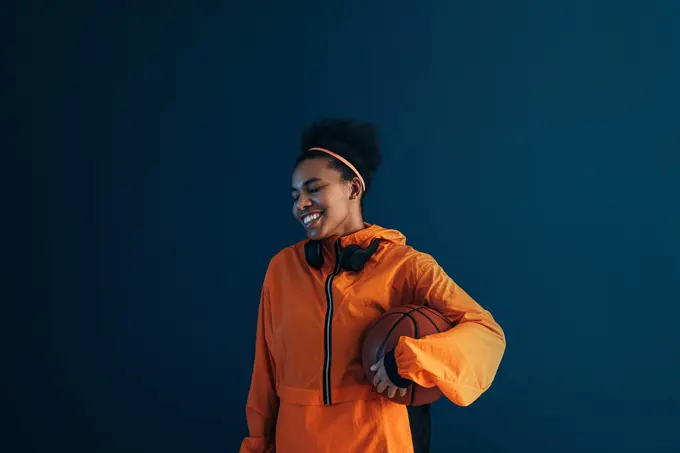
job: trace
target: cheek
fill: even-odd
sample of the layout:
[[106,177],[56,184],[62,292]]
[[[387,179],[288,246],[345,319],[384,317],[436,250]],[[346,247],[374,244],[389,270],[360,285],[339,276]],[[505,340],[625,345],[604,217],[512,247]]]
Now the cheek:
[[334,201],[334,194],[330,191],[325,190],[311,196],[311,200],[313,204],[327,211],[331,211],[335,204]]
[[326,210],[327,218],[332,222],[342,222],[348,214],[348,210],[341,200],[336,200],[328,204]]
[[345,198],[345,194],[336,188],[333,190],[325,190],[317,194],[317,197],[312,198],[313,202],[325,210],[328,223],[334,224],[343,221],[349,212]]

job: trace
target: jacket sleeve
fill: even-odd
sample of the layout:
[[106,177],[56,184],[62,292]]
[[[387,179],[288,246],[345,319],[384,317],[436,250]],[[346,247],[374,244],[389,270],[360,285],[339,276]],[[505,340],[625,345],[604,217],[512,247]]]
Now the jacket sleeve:
[[268,294],[266,286],[263,286],[258,312],[256,333],[255,356],[250,388],[246,406],[246,416],[249,434],[242,442],[239,453],[275,453],[275,433],[279,402],[276,386],[275,364],[270,351],[271,339],[271,314]]
[[414,262],[412,287],[416,304],[429,306],[444,315],[454,326],[450,330],[418,339],[401,337],[391,356],[399,376],[425,387],[437,386],[448,399],[460,406],[468,406],[490,387],[505,351],[506,344],[504,332],[489,312],[484,309],[450,278],[431,256],[422,253]]

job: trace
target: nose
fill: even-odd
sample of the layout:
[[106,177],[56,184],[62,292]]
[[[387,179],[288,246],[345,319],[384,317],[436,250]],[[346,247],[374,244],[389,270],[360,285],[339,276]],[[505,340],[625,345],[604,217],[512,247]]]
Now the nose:
[[306,196],[301,194],[296,202],[297,214],[298,214],[303,211],[308,207],[311,205],[311,200]]

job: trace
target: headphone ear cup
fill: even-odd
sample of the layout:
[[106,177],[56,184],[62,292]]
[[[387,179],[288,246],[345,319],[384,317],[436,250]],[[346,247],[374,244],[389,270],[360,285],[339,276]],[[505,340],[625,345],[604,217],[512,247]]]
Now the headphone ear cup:
[[305,258],[308,264],[312,267],[317,269],[322,267],[324,260],[321,248],[321,243],[315,240],[311,240],[306,243],[304,248],[305,254]]
[[351,244],[342,250],[341,261],[340,265],[344,270],[349,271],[353,271],[355,272],[359,270],[363,267],[362,258],[362,252],[361,247],[355,244]]
[[341,261],[341,267],[347,271],[357,272],[363,269],[366,263],[377,250],[380,240],[376,237],[372,242],[368,248],[364,249],[355,244],[347,246],[343,251]]

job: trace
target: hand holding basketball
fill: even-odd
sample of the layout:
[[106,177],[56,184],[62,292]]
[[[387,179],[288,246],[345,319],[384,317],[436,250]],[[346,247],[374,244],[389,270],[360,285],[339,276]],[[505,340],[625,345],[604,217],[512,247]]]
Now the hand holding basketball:
[[386,388],[388,390],[387,395],[389,398],[393,398],[398,389],[401,397],[406,396],[407,389],[398,387],[392,383],[388,376],[384,366],[384,358],[381,359],[369,369],[372,371],[377,372],[373,380],[373,385],[377,387],[378,393],[382,393]]
[[[409,382],[406,389],[397,387],[389,377],[384,363],[385,357],[388,357],[388,366],[390,373],[394,373],[395,358],[393,354],[402,336],[417,339],[446,331],[453,327],[452,323],[439,312],[429,307],[421,305],[403,305],[390,308],[379,319],[366,329],[362,342],[362,361],[368,382],[376,386],[378,392],[390,398],[394,403],[413,406],[419,406],[432,403],[444,395],[437,386],[424,387],[413,382]],[[383,393],[387,388],[387,396]],[[392,374],[396,381],[396,375]]]

